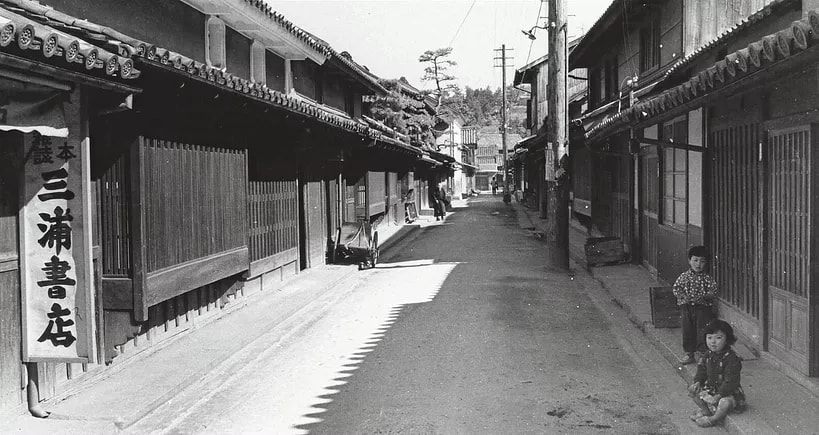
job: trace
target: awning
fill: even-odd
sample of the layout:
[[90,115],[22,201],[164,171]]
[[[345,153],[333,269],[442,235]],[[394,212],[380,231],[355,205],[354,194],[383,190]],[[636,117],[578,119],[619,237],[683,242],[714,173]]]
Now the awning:
[[531,151],[545,148],[547,141],[547,133],[540,133],[538,134],[529,136],[521,140],[514,148],[515,152],[519,150],[524,150]]
[[440,162],[430,158],[428,155],[424,154],[417,159],[420,161],[431,165],[432,166],[436,166],[440,164]]
[[430,150],[429,153],[430,157],[442,163],[453,163],[456,161],[454,157],[437,151]]

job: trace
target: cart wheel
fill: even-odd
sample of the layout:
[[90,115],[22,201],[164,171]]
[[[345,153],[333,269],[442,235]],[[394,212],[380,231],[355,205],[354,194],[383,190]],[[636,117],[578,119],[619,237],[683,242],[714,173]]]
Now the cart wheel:
[[375,267],[377,263],[379,254],[378,241],[378,233],[375,233],[373,237],[372,244],[371,244],[369,256],[371,267]]
[[358,270],[363,270],[365,267],[365,263],[358,263]]

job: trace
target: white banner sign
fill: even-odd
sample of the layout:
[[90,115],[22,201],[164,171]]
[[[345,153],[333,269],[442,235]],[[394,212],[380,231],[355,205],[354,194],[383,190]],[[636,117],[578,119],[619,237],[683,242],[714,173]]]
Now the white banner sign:
[[35,133],[25,135],[25,156],[23,195],[23,206],[21,212],[21,251],[23,302],[23,325],[24,331],[23,356],[25,361],[87,361],[91,351],[86,327],[91,320],[87,306],[91,284],[86,262],[91,260],[85,242],[83,163],[86,156],[81,155],[81,145],[62,138],[45,136]]

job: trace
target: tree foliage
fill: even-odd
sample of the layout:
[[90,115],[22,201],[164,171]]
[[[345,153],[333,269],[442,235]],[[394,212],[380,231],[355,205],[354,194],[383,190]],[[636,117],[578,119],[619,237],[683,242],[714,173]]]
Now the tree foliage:
[[[443,99],[439,113],[446,117],[448,115],[460,115],[464,120],[466,125],[486,126],[493,125],[500,125],[502,121],[501,113],[503,96],[500,88],[492,89],[488,87],[474,89],[467,86],[464,92],[457,88]],[[525,116],[514,116],[512,108],[520,105],[522,90],[509,86],[506,93],[507,107],[507,132],[526,135],[525,125]]]
[[435,89],[432,93],[436,100],[436,112],[441,106],[443,100],[448,93],[458,88],[454,83],[456,78],[448,72],[450,67],[458,65],[456,62],[448,58],[452,52],[452,47],[446,47],[433,50],[426,50],[419,58],[419,62],[427,64],[424,70],[424,76],[420,79],[424,82],[434,82]]
[[434,137],[432,129],[434,124],[434,118],[427,110],[422,98],[414,98],[400,91],[400,86],[396,80],[383,80],[380,82],[389,92],[386,96],[377,98],[372,104],[370,111],[372,117],[400,133],[409,135],[411,145],[422,147],[434,145]]

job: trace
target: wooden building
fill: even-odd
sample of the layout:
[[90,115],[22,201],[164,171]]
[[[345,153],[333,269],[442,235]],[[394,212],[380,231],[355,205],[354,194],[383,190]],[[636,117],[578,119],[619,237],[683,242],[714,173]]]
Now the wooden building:
[[[511,157],[515,171],[516,190],[520,192],[519,198],[526,206],[538,210],[542,218],[546,218],[546,195],[545,164],[547,140],[546,122],[548,114],[547,95],[548,71],[547,72],[548,54],[516,70],[513,83],[515,87],[528,85],[529,97],[526,104],[527,108],[526,125],[531,134],[514,144],[514,152]],[[569,150],[572,161],[572,208],[576,217],[582,219],[591,217],[591,171],[589,159],[585,158],[588,152],[583,141],[571,140]],[[567,96],[570,118],[579,117],[586,109],[588,86],[585,68],[576,68],[571,71],[567,81]],[[569,50],[573,50],[581,38],[570,40],[568,46]]]
[[[4,95],[20,95],[19,101],[27,102],[31,96],[62,104],[65,119],[33,119],[33,127],[5,115],[0,124],[4,168],[0,173],[0,298],[4,307],[17,307],[31,295],[25,284],[36,269],[27,250],[38,226],[28,220],[33,205],[17,200],[30,188],[18,181],[48,136],[65,137],[59,156],[81,156],[67,179],[85,194],[69,195],[63,190],[48,195],[81,202],[71,207],[73,231],[85,243],[74,242],[76,298],[94,314],[74,328],[83,346],[75,357],[21,355],[32,342],[17,325],[25,311],[3,309],[0,319],[0,413],[24,406],[29,391],[28,404],[60,395],[87,372],[102,370],[118,355],[128,355],[219,316],[227,304],[250,293],[273,288],[301,270],[324,264],[335,229],[341,221],[362,219],[403,223],[400,185],[411,182],[414,171],[439,165],[423,161],[423,151],[391,135],[388,128],[363,121],[362,96],[383,94],[385,88],[348,54],[339,52],[260,2],[245,0],[221,0],[98,2],[0,0],[0,68]],[[60,170],[42,172],[44,189],[63,189],[66,182]],[[68,222],[68,204],[54,209],[50,222]],[[3,108],[16,116],[21,106],[5,100]],[[42,239],[39,245],[59,250],[62,242]],[[28,388],[20,390],[20,379],[28,379]],[[53,287],[48,297],[66,292]],[[23,237],[18,251],[16,235]]]
[[[687,267],[685,254],[689,246],[703,243],[710,247],[713,258],[711,268],[720,288],[719,316],[733,323],[746,342],[780,360],[800,375],[819,376],[819,296],[814,285],[818,259],[811,234],[817,227],[817,212],[812,204],[816,186],[815,109],[819,94],[815,79],[819,29],[819,3],[812,1],[763,1],[695,2],[666,0],[642,7],[640,2],[614,3],[579,45],[569,61],[590,68],[590,102],[598,101],[587,114],[585,139],[593,149],[616,154],[621,162],[616,183],[607,199],[612,205],[625,196],[627,203],[618,217],[613,215],[607,235],[619,235],[632,245],[634,257],[668,283]],[[610,42],[623,37],[623,18],[629,23],[623,42],[614,50]],[[623,229],[631,229],[631,239]]]

